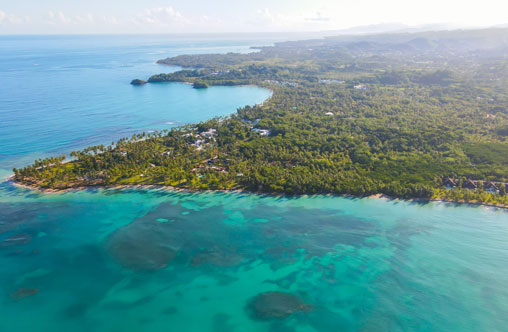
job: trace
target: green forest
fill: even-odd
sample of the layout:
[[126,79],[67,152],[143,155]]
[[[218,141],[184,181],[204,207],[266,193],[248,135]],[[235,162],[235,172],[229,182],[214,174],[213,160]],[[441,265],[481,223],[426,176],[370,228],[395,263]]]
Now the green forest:
[[[402,198],[438,199],[508,205],[506,186],[508,179],[508,29],[363,36],[348,36],[280,43],[245,54],[186,55],[160,60],[160,64],[187,68],[171,73],[154,75],[147,79],[148,84],[164,84],[168,82],[185,82],[201,89],[216,85],[256,85],[273,90],[272,97],[261,105],[245,106],[232,115],[151,134],[141,133],[107,146],[94,146],[62,156],[35,161],[31,166],[14,170],[16,182],[42,189],[65,189],[91,186],[154,185],[196,190],[224,190],[241,189],[255,192],[285,194],[346,194],[358,196],[381,194]],[[143,85],[145,80],[135,79],[132,84]]]

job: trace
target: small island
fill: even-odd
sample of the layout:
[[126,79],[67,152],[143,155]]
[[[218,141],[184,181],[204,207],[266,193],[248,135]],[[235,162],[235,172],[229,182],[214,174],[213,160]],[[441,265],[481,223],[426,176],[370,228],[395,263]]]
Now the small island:
[[153,75],[147,81],[133,80],[134,85],[162,82],[186,82],[199,89],[210,86],[257,85],[273,91],[272,97],[260,105],[246,106],[231,115],[152,134],[141,133],[108,146],[95,146],[71,153],[70,162],[64,156],[35,161],[33,165],[14,170],[16,182],[36,188],[56,190],[97,186],[153,185],[192,190],[241,190],[278,194],[343,194],[361,196],[380,194],[401,198],[433,199],[507,205],[508,163],[508,65],[505,55],[507,29],[484,30],[346,37],[282,43],[247,54],[184,55],[157,61],[158,63],[187,68],[176,72]]
[[133,85],[137,86],[146,84],[147,82],[144,80],[139,79],[135,79],[133,80],[132,80],[130,84]]

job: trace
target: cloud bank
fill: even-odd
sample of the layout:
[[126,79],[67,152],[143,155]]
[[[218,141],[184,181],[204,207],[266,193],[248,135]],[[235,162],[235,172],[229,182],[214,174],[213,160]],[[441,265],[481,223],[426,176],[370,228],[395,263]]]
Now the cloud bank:
[[0,9],[0,33],[171,33],[252,32],[278,32],[335,30],[358,26],[385,23],[402,23],[406,25],[420,25],[428,23],[442,23],[446,22],[462,27],[498,25],[508,22],[506,15],[508,4],[505,0],[482,0],[481,6],[460,0],[416,0],[409,2],[405,0],[360,0],[356,1],[334,0],[315,0],[311,2],[290,0],[259,0],[255,2],[220,0],[213,2],[202,0],[171,0],[170,4],[160,6],[160,0],[146,0],[134,3],[127,1],[123,3],[119,0],[90,0],[86,2],[73,2],[71,7],[66,0],[48,0],[31,6],[23,5],[13,2],[3,5]]
[[31,20],[29,16],[24,16],[22,17],[11,14],[9,14],[5,12],[0,10],[0,25],[5,25],[9,24],[14,25],[27,24],[31,22]]

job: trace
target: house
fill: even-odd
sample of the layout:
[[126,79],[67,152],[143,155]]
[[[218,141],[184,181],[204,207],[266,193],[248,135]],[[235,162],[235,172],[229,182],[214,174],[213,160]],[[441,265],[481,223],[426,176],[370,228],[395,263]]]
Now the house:
[[456,187],[458,183],[458,181],[449,177],[443,179],[443,185],[448,189],[450,189]]
[[298,84],[294,82],[290,82],[284,81],[283,83],[282,81],[280,85],[283,86],[296,87],[297,85]]
[[328,112],[324,114],[328,116],[332,116],[335,114],[332,112]]
[[212,164],[219,161],[219,160],[218,156],[214,156],[213,158],[207,159],[202,161],[201,163],[203,164],[208,163],[208,164]]
[[200,135],[204,137],[212,137],[216,135],[217,133],[216,129],[211,128],[210,130],[209,128],[209,130],[205,132],[201,132]]
[[255,132],[259,133],[260,136],[269,136],[270,134],[270,130],[266,129],[259,129],[255,128],[251,130],[254,132]]
[[202,149],[204,144],[205,144],[205,141],[203,140],[199,140],[195,141],[192,145],[191,143],[191,146],[195,146],[198,150],[201,150]]
[[363,84],[357,84],[359,85],[355,85],[354,88],[354,89],[365,90],[366,88],[367,87]]
[[470,180],[472,179],[468,179],[465,181],[464,182],[462,187],[465,189],[477,190],[477,185],[476,181]]
[[222,173],[226,174],[227,172],[223,167],[217,166],[211,166],[206,168],[210,169],[215,170],[221,173]]
[[499,187],[494,183],[489,181],[484,184],[484,189],[486,192],[493,193],[498,193],[499,191]]
[[221,173],[226,174],[227,172],[225,168],[224,167],[216,166],[208,166],[200,165],[190,170],[193,172],[197,172],[203,170],[212,170],[217,171]]
[[320,78],[319,83],[326,84],[331,84],[333,83],[338,84],[342,84],[345,82],[343,81],[332,79],[321,79]]

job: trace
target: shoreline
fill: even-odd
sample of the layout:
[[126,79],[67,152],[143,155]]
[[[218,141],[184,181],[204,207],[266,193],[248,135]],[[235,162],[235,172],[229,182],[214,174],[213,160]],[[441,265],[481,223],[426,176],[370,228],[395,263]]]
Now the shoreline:
[[[451,204],[462,205],[481,206],[494,208],[507,209],[508,211],[508,205],[498,204],[494,204],[476,201],[454,200],[450,200],[434,198],[425,199],[423,198],[410,198],[408,199],[393,197],[383,194],[375,194],[365,197],[372,198],[383,199],[397,201],[404,201],[416,203],[420,203],[424,204],[434,202],[448,203]],[[355,197],[357,196],[352,196]],[[362,197],[357,197],[360,198]]]
[[368,198],[415,203],[426,204],[433,202],[439,202],[459,205],[482,206],[491,208],[508,209],[508,205],[493,204],[475,201],[453,200],[446,200],[434,198],[425,199],[421,198],[410,198],[408,199],[393,197],[380,193],[367,196],[357,196],[345,194],[302,194],[294,195],[254,192],[243,189],[220,189],[216,190],[210,189],[204,190],[196,189],[180,188],[172,186],[152,185],[116,185],[106,186],[102,185],[94,186],[85,186],[63,189],[43,189],[38,187],[20,183],[14,180],[14,175],[10,175],[4,182],[8,183],[16,187],[32,190],[44,194],[60,194],[84,191],[92,189],[115,190],[126,190],[130,189],[145,190],[158,190],[176,193],[187,193],[191,194],[198,193],[231,193],[280,197],[296,197],[320,195],[356,199]]

